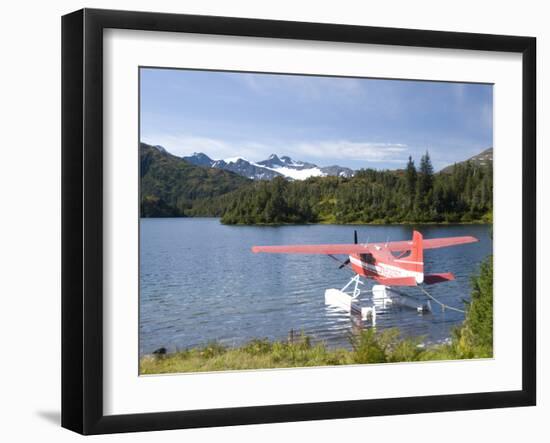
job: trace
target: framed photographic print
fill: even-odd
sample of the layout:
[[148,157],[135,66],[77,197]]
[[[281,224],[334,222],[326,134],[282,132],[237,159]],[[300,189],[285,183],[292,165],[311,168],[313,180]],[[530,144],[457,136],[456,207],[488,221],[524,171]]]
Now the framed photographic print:
[[62,17],[62,159],[63,163],[62,426],[84,434],[123,432],[534,405],[536,400],[536,279],[535,78],[536,42],[534,38],[218,17],[84,9]]

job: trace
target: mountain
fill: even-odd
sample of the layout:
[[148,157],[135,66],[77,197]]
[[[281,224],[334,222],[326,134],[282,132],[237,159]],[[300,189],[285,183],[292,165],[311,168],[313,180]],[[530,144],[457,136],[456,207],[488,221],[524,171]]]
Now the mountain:
[[279,173],[242,158],[231,158],[233,159],[219,160],[214,162],[212,167],[228,170],[253,180],[270,180],[278,176],[282,176]]
[[313,164],[300,161],[295,161],[286,155],[279,158],[276,154],[271,154],[267,159],[256,163],[269,170],[291,179],[298,180],[303,180],[315,176],[323,176],[327,175],[317,166]]
[[300,170],[316,168],[317,166],[311,163],[296,161],[287,156],[281,156],[280,158],[275,154],[271,154],[267,159],[257,163],[261,165],[270,168],[289,168],[297,170]]
[[321,170],[326,176],[337,176],[349,178],[353,176],[356,172],[351,169],[346,167],[342,167],[337,165],[333,165],[333,166],[322,167]]
[[455,165],[460,165],[469,162],[474,165],[479,166],[485,166],[492,165],[493,161],[493,148],[491,147],[472,157],[462,162],[456,163],[454,165],[450,165],[442,169],[440,172],[448,174],[453,172]]
[[161,147],[140,143],[140,211],[142,217],[185,216],[191,210],[195,202],[201,199],[209,199],[227,194],[251,183],[251,181],[233,172],[215,168],[207,168],[195,165],[169,153]]
[[350,177],[354,175],[353,169],[337,166],[320,167],[314,164],[300,161],[295,161],[287,156],[283,156],[279,157],[275,154],[270,155],[268,159],[257,162],[252,162],[240,157],[231,158],[222,160],[213,160],[203,153],[195,153],[190,156],[182,157],[185,161],[198,166],[216,168],[230,171],[250,179],[257,180],[269,180],[280,176],[295,180],[302,180],[316,176],[333,176]]
[[188,162],[198,166],[211,167],[215,161],[213,160],[205,154],[201,153],[193,153],[193,155],[192,156],[182,157],[183,159],[184,160]]

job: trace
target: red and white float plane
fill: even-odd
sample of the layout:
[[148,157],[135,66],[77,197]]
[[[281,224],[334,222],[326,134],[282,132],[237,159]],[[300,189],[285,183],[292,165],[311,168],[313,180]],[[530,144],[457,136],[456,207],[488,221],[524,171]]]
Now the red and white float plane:
[[[389,287],[418,286],[423,283],[429,285],[454,280],[454,275],[450,273],[425,274],[423,253],[424,249],[433,249],[477,242],[477,238],[469,236],[423,239],[421,232],[413,231],[412,241],[395,241],[383,243],[367,243],[361,244],[357,242],[357,231],[354,232],[354,244],[289,245],[281,246],[252,246],[252,252],[257,253],[316,254],[325,254],[335,259],[334,255],[348,255],[348,259],[341,263],[340,268],[349,266],[356,274],[342,290],[328,289],[325,293],[325,299],[327,303],[351,311],[355,309],[359,309],[355,303],[361,292],[358,287],[361,283],[361,277],[374,280],[380,284],[372,287],[373,301],[395,302],[397,294],[391,292]],[[363,316],[371,315],[374,323],[375,319],[375,307],[362,308]],[[355,286],[350,296],[345,290],[354,282]],[[422,310],[426,307],[413,303],[418,310]]]

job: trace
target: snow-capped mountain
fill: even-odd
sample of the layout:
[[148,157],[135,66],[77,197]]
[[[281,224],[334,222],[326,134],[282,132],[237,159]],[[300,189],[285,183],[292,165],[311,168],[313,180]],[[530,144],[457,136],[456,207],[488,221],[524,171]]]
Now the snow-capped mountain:
[[270,180],[278,176],[282,176],[294,180],[303,180],[311,177],[320,176],[334,176],[351,177],[354,173],[353,169],[337,166],[320,167],[314,164],[300,161],[295,161],[287,156],[283,156],[279,157],[275,154],[270,155],[268,159],[257,162],[250,161],[241,157],[230,158],[221,160],[214,160],[203,153],[194,153],[193,155],[182,158],[190,163],[201,166],[217,168],[231,171],[245,177],[256,180]]
[[258,164],[251,162],[243,158],[232,158],[228,159],[215,161],[212,165],[212,167],[231,171],[238,174],[254,180],[270,180],[281,174],[267,168],[263,167]]
[[289,178],[296,180],[303,180],[315,176],[325,176],[325,175],[320,168],[313,164],[294,160],[287,156],[283,156],[279,158],[276,154],[272,154],[265,160],[256,163],[264,168]]
[[281,156],[280,158],[275,154],[271,154],[267,159],[257,163],[261,165],[270,168],[275,168],[286,167],[298,170],[313,168],[316,168],[317,166],[313,164],[300,161],[293,161],[290,157],[286,156]]

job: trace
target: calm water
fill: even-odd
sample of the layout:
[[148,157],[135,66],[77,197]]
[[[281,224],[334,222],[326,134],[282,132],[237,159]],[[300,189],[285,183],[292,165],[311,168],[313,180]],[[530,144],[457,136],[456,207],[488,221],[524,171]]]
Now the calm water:
[[[346,269],[339,270],[336,262],[325,256],[254,254],[250,252],[251,245],[265,245],[314,243],[352,243],[353,229],[357,229],[360,242],[411,239],[412,226],[360,226],[318,225],[270,227],[226,226],[211,218],[174,218],[170,219],[141,219],[140,306],[140,352],[145,355],[162,346],[170,351],[201,345],[216,340],[227,345],[237,345],[254,338],[285,339],[291,329],[303,332],[334,347],[349,346],[349,333],[354,329],[349,314],[334,311],[324,305],[324,291],[328,288],[342,288],[353,274]],[[469,299],[471,275],[477,272],[478,265],[492,250],[489,225],[454,225],[450,226],[418,226],[425,238],[472,235],[480,239],[480,243],[425,251],[425,272],[453,272],[457,280],[427,287],[432,294],[446,304],[462,308],[464,299]],[[449,337],[451,328],[463,321],[463,314],[449,310],[444,312],[433,302],[433,313],[421,314],[406,308],[393,307],[377,316],[377,328],[399,327],[404,335],[424,336],[426,342],[439,342]],[[412,289],[412,294],[419,294],[418,290]]]

